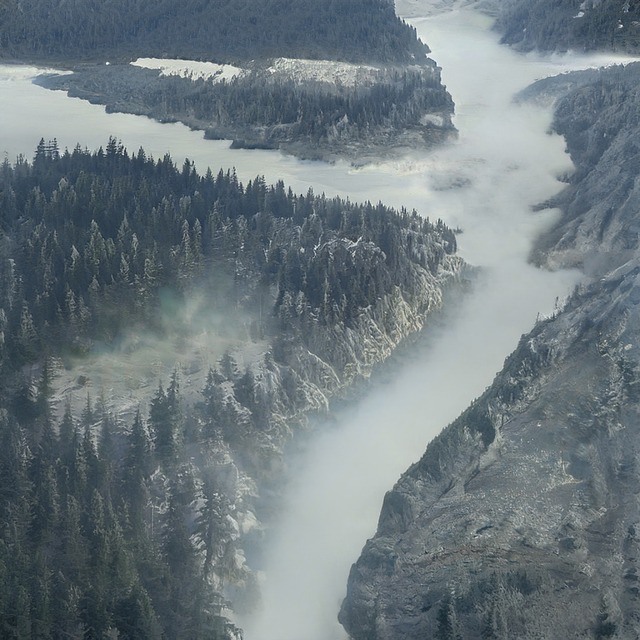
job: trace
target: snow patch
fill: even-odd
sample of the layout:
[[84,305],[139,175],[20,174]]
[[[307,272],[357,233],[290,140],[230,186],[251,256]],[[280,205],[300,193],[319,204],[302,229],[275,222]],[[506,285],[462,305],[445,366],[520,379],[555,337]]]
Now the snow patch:
[[284,58],[276,58],[267,69],[268,73],[281,75],[300,82],[315,81],[352,86],[375,82],[380,70],[377,66],[361,65],[328,60],[315,60]]
[[574,16],[574,19],[583,18],[587,9],[588,0],[584,0],[579,6],[579,10],[578,14]]
[[258,529],[261,527],[260,523],[256,516],[252,511],[248,510],[248,511],[238,514],[237,519],[241,534],[245,535],[251,531],[251,530]]
[[38,67],[18,65],[3,65],[2,72],[2,81],[19,82],[26,80],[24,79],[30,80],[36,77],[44,75],[56,75],[54,76],[68,75],[74,72],[70,70],[64,70],[48,67]]
[[475,0],[430,0],[428,3],[423,0],[395,0],[395,9],[398,16],[404,19],[418,18],[428,16],[432,16],[448,12],[452,12],[470,6],[475,6],[482,10],[484,4],[492,4]]
[[[276,77],[280,77],[298,82],[314,82],[327,83],[342,86],[351,86],[373,84],[377,82],[383,70],[379,67],[369,65],[348,63],[330,60],[317,60],[286,58],[274,58],[265,69],[266,73]],[[193,80],[205,79],[214,82],[227,81],[250,74],[251,70],[227,64],[187,60],[152,58],[138,58],[130,64],[142,68],[159,70],[160,75],[167,76],[175,75]]]
[[175,75],[194,80],[203,79],[214,82],[226,81],[231,80],[245,73],[245,69],[227,64],[219,64],[211,62],[205,62],[186,60],[151,58],[139,58],[130,63],[138,67],[150,69],[158,69],[161,75],[166,76]]
[[434,114],[426,114],[421,117],[420,122],[421,124],[425,125],[429,124],[433,125],[437,127],[444,127],[446,123],[445,119],[442,115]]

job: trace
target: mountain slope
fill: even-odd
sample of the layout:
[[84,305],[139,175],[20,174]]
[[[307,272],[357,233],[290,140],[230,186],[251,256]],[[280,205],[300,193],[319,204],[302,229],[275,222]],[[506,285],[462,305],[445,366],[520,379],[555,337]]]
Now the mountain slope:
[[150,3],[138,0],[119,0],[78,2],[59,0],[6,0],[0,4],[0,56],[54,60],[100,59],[113,58],[119,60],[142,56],[169,57],[223,61],[237,61],[280,56],[336,59],[357,62],[368,61],[406,63],[423,61],[428,50],[418,41],[415,31],[395,16],[393,3],[386,0],[352,0],[348,3],[332,0],[190,0],[186,2],[166,0]]
[[576,171],[569,179],[569,187],[556,198],[564,213],[559,225],[539,241],[536,259],[550,266],[579,266],[598,275],[634,256],[638,246],[638,207],[640,200],[638,181],[639,173],[640,125],[637,115],[640,104],[640,64],[634,64],[575,74],[575,86],[566,86],[566,77],[551,78],[532,85],[528,94],[549,95],[559,90],[553,125],[555,130],[565,137]]
[[640,511],[637,498],[639,488],[640,410],[640,264],[636,186],[639,178],[636,65],[542,81],[535,88],[539,98],[556,98],[555,128],[564,134],[577,170],[558,201],[564,212],[557,226],[542,240],[535,258],[541,262],[584,266],[594,281],[576,291],[563,309],[524,336],[489,389],[429,446],[422,459],[405,474],[385,499],[377,531],[352,569],[340,618],[354,640],[407,640],[418,637],[454,638],[637,638],[640,632],[638,573]]
[[640,628],[636,588],[639,510],[635,496],[640,486],[636,459],[640,450],[638,372],[640,269],[634,268],[617,274],[605,283],[607,295],[601,295],[601,286],[580,293],[558,317],[540,324],[524,338],[486,394],[430,445],[421,461],[411,468],[386,497],[375,538],[368,542],[350,575],[348,595],[339,618],[356,640],[432,638],[549,638],[608,637],[633,638]]
[[571,0],[560,2],[552,2],[548,0],[509,0],[489,5],[497,12],[496,29],[503,34],[502,41],[521,50],[560,51],[574,50],[579,51],[605,50],[637,53],[640,46],[640,8],[636,2],[612,0]]
[[260,537],[259,511],[281,480],[285,448],[310,414],[320,411],[427,321],[428,315],[442,305],[443,290],[458,280],[465,265],[455,254],[455,236],[440,222],[431,223],[416,214],[307,193],[296,196],[281,183],[268,187],[260,177],[242,186],[232,171],[199,176],[187,160],[179,171],[168,155],[156,162],[141,150],[132,156],[113,138],[104,149],[60,153],[55,142],[40,142],[33,162],[3,163],[0,173],[0,571],[0,625],[8,637],[52,637],[239,638],[239,632],[224,618],[229,606],[241,607],[241,593],[249,602],[257,584],[245,562],[244,549]]

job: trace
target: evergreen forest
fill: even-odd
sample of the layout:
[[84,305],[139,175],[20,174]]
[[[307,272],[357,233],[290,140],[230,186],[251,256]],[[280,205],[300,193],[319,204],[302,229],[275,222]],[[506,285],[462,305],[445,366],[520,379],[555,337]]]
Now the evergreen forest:
[[[59,150],[56,141],[40,142],[33,159],[0,166],[0,613],[0,637],[10,639],[233,639],[240,633],[225,617],[225,586],[250,582],[238,554],[238,515],[248,497],[238,490],[238,476],[228,476],[231,456],[243,473],[258,479],[266,467],[268,449],[284,432],[283,424],[305,408],[297,353],[314,351],[337,371],[347,366],[340,344],[321,350],[317,336],[352,326],[394,290],[416,291],[423,278],[434,276],[455,248],[455,235],[440,222],[432,223],[417,214],[313,194],[296,195],[281,182],[271,186],[259,177],[243,186],[233,171],[199,174],[188,160],[178,168],[169,156],[154,160],[141,149],[132,155],[114,138],[102,149]],[[260,338],[266,346],[259,361],[241,368],[230,352],[211,364],[196,398],[184,395],[180,371],[164,371],[147,398],[130,414],[119,413],[111,398],[88,389],[82,411],[61,400],[55,379],[70,354],[77,358],[114,343],[127,327],[137,325],[162,337],[159,308],[168,289],[179,303],[197,288],[247,321],[247,340]]]
[[562,51],[617,51],[637,54],[640,44],[640,6],[637,2],[610,0],[573,0],[566,2],[549,3],[545,0],[512,0],[501,4],[499,8],[495,28],[502,33],[502,41],[523,50]]
[[[236,145],[292,149],[303,145],[306,153],[356,153],[365,148],[376,148],[385,154],[393,144],[407,144],[407,134],[412,131],[423,144],[442,139],[455,132],[449,119],[454,107],[451,97],[441,84],[439,72],[430,65],[378,69],[371,79],[354,86],[276,76],[261,68],[254,69],[229,81],[195,80],[177,76],[160,76],[157,71],[121,65],[101,65],[76,70],[73,74],[43,77],[39,82],[49,88],[67,90],[70,95],[105,104],[108,111],[127,112],[151,117],[162,122],[180,121],[191,127],[204,130],[207,137],[233,139]],[[437,125],[424,119],[426,114],[435,114]]]
[[81,2],[62,0],[4,0],[0,5],[0,56],[54,61],[110,59],[121,61],[141,56],[239,62],[253,59],[279,56],[334,59],[354,62],[407,63],[424,61],[428,50],[418,39],[415,30],[395,16],[394,3],[386,0],[236,0],[158,0],[152,3],[141,0],[88,0]]

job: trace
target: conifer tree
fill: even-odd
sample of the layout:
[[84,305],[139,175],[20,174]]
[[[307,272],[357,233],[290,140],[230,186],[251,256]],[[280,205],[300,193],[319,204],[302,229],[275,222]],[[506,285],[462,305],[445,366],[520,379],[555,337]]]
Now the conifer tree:
[[127,441],[123,469],[123,480],[122,495],[128,507],[128,516],[132,530],[137,535],[143,535],[144,531],[145,517],[149,506],[150,496],[147,482],[153,470],[153,459],[151,449],[151,443],[138,409],[135,416]]

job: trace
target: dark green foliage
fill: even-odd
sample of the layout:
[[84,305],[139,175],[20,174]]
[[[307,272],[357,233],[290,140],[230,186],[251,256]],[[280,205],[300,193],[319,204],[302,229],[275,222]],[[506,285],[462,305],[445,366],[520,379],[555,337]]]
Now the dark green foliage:
[[207,137],[241,139],[236,145],[256,143],[273,148],[279,145],[305,140],[310,146],[336,146],[344,139],[369,143],[378,135],[388,140],[390,133],[410,129],[426,132],[421,120],[426,113],[453,113],[453,102],[441,83],[439,73],[433,65],[382,68],[367,82],[360,82],[355,85],[280,77],[262,69],[255,69],[230,81],[194,80],[177,76],[160,76],[157,71],[121,65],[98,65],[79,69],[70,75],[45,78],[41,80],[47,87],[67,90],[72,95],[107,105],[108,110],[129,112],[150,116],[161,121],[181,121],[192,127],[206,130]]
[[609,638],[614,636],[617,630],[617,626],[614,622],[607,620],[607,614],[601,614],[598,618],[595,628],[594,633],[595,638],[599,640],[603,638]]
[[[0,173],[0,199],[12,204],[0,210],[0,319],[6,339],[0,353],[0,621],[0,636],[10,638],[184,638],[229,639],[228,627],[221,615],[222,597],[210,586],[238,578],[232,517],[234,494],[213,474],[216,452],[231,450],[252,471],[252,446],[270,429],[275,410],[291,415],[296,408],[296,375],[286,356],[318,332],[356,322],[363,310],[400,288],[409,296],[426,273],[436,273],[443,258],[456,249],[453,234],[440,222],[433,224],[411,213],[308,194],[296,196],[281,183],[269,187],[261,177],[243,186],[233,171],[199,176],[188,161],[178,170],[168,156],[156,161],[139,152],[132,156],[114,139],[96,153],[77,149],[61,152],[55,143],[40,142],[32,163],[4,164]],[[178,373],[158,385],[146,416],[139,411],[124,425],[111,414],[105,397],[90,398],[76,420],[69,404],[57,416],[52,404],[56,359],[119,339],[124,329],[137,324],[162,335],[158,311],[178,308],[195,285],[221,297],[241,314],[253,315],[260,338],[273,347],[261,365],[240,368],[229,351],[210,372],[199,401],[191,406],[182,398]],[[281,378],[281,388],[271,395],[267,375]]]
[[459,631],[457,622],[456,603],[450,596],[446,596],[441,602],[439,608],[436,620],[437,621],[436,640],[461,640],[461,636]]
[[[166,514],[150,517],[152,484],[151,473],[163,459],[155,459],[139,414],[125,437],[126,465],[117,464],[117,447],[95,446],[88,429],[80,436],[75,426],[72,437],[44,431],[40,445],[30,452],[19,424],[2,424],[2,490],[0,494],[0,623],[3,638],[103,638],[112,636],[152,640],[164,637],[227,638],[224,621],[220,616],[221,599],[203,578],[210,571],[219,536],[224,535],[228,507],[210,478],[205,481],[204,505],[201,510],[194,503],[198,491],[192,471],[186,466],[177,467],[167,478]],[[207,541],[204,565],[192,540]],[[68,411],[58,429],[65,435],[74,421]]]
[[161,629],[148,594],[139,584],[135,583],[128,592],[123,594],[118,601],[114,611],[114,621],[122,636],[131,640],[150,640],[161,636]]
[[[8,347],[0,356],[17,365],[37,359],[41,341],[52,347],[85,351],[95,339],[112,341],[123,327],[139,321],[160,332],[156,311],[171,290],[177,306],[191,283],[226,273],[233,283],[226,297],[236,300],[236,307],[259,308],[262,325],[255,330],[262,333],[269,328],[266,303],[273,304],[273,291],[277,288],[274,310],[285,325],[307,308],[325,323],[347,322],[394,286],[407,286],[415,264],[435,273],[443,256],[456,250],[454,234],[439,222],[435,225],[406,211],[394,212],[380,204],[358,205],[309,193],[298,197],[281,184],[267,186],[261,177],[243,186],[232,171],[199,177],[188,163],[179,171],[168,156],[154,162],[141,151],[132,157],[114,139],[93,155],[79,148],[59,153],[55,145],[41,142],[32,165],[23,164],[4,168],[0,195],[11,192],[16,207],[0,213],[8,247],[0,263],[6,276],[0,287],[0,313],[6,318],[4,330]],[[20,415],[29,416],[38,402],[46,404],[45,392],[50,382],[43,378],[39,399],[32,396],[29,380],[15,389],[13,401]],[[232,380],[236,375],[226,371],[222,374]]]
[[161,385],[152,401],[150,408],[150,428],[154,440],[156,453],[163,462],[165,466],[170,467],[177,462],[180,452],[181,436],[179,423],[181,415],[178,403],[177,379],[175,373],[171,385],[166,394]]
[[396,17],[393,3],[386,0],[316,0],[312,2],[301,0],[193,0],[186,1],[161,0],[151,3],[134,0],[89,1],[80,3],[65,2],[61,0],[6,0],[0,4],[0,52],[6,56],[22,56],[61,59],[138,56],[175,57],[211,60],[249,60],[262,57],[284,56],[362,61],[373,60],[406,63],[424,59],[427,49],[418,39],[414,30]]
[[472,636],[488,640],[501,640],[513,637],[522,637],[527,631],[520,608],[526,606],[522,596],[531,596],[541,585],[540,580],[531,578],[522,570],[515,571],[493,572],[478,579],[473,579],[466,585],[460,587],[455,594],[446,594],[439,600],[435,619],[436,629],[435,637],[439,640],[461,640],[471,629],[479,634]]

